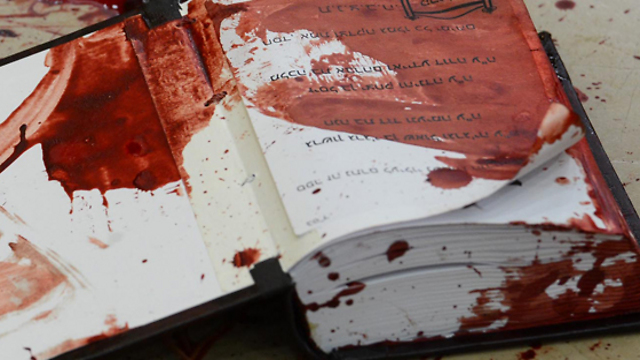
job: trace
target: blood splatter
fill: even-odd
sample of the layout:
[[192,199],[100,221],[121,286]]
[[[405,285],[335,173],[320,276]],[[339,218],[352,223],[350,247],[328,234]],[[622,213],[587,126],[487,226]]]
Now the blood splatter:
[[102,340],[125,332],[129,330],[128,324],[126,323],[122,326],[118,326],[117,319],[113,314],[106,317],[105,323],[108,327],[106,330],[97,335],[92,336],[80,339],[70,339],[56,346],[55,347],[37,355],[37,358],[52,358],[58,355],[94,342]]
[[189,179],[182,167],[182,151],[194,135],[208,124],[215,108],[204,105],[209,98],[234,88],[227,78],[220,76],[223,64],[219,45],[209,44],[204,40],[213,36],[211,27],[198,21],[176,20],[149,31],[140,16],[126,20],[124,35],[122,23],[103,30],[87,38],[80,38],[52,49],[48,55],[47,65],[50,69],[35,90],[9,118],[0,125],[0,173],[12,164],[24,151],[41,144],[45,166],[50,180],[59,181],[71,199],[74,191],[97,189],[103,194],[112,189],[128,188],[152,191],[172,182]]
[[555,182],[561,185],[566,185],[570,184],[570,180],[568,178],[564,177],[559,177],[555,179]]
[[321,252],[317,252],[311,259],[313,260],[317,260],[319,265],[324,268],[329,267],[331,264],[331,260],[325,255]]
[[[531,265],[524,267],[504,268],[506,277],[501,287],[471,291],[479,294],[475,305],[471,310],[476,316],[461,318],[461,335],[470,329],[484,328],[498,321],[506,321],[499,331],[592,319],[622,314],[640,309],[640,280],[637,275],[640,271],[639,261],[628,262],[624,260],[610,261],[621,253],[637,252],[636,246],[627,241],[610,240],[598,241],[589,238],[577,243],[560,260],[550,263],[542,263],[536,260]],[[563,293],[551,296],[545,290],[555,284],[562,286],[570,279],[577,279],[577,291],[568,286]],[[581,254],[589,254],[596,259],[590,269],[585,270],[575,266],[574,261]],[[607,286],[607,279],[622,281],[622,286]]]
[[407,241],[403,240],[399,240],[394,242],[389,246],[389,247],[386,252],[387,259],[390,263],[391,262],[395,259],[403,256],[410,248],[410,247]]
[[212,26],[213,21],[206,16],[192,17],[164,24],[149,31],[140,17],[127,20],[124,30],[133,47],[135,55],[141,67],[157,112],[176,163],[189,192],[189,175],[183,167],[183,151],[194,135],[209,125],[215,110],[215,104],[237,100],[237,90],[229,75],[223,74],[224,60],[219,43],[210,40],[215,37]]
[[[35,90],[9,118],[0,125],[0,132],[3,136],[0,146],[0,171],[5,170],[25,151],[38,144],[42,146],[44,164],[50,180],[59,181],[70,198],[74,191],[97,189],[103,194],[109,190],[119,188],[139,188],[143,190],[151,190],[168,183],[181,180],[144,78],[131,47],[120,27],[114,26],[88,38],[82,38],[52,49],[46,62],[50,69]],[[142,149],[131,155],[131,142]],[[7,156],[8,147],[13,147],[13,152]]]
[[519,359],[522,360],[531,360],[536,358],[536,351],[533,349],[529,349],[529,350],[522,352],[519,355]]
[[37,315],[32,319],[35,321],[42,320],[48,318],[53,312],[53,310],[47,310]]
[[560,0],[555,3],[556,8],[560,9],[561,10],[571,10],[575,8],[576,4],[573,0]]
[[109,247],[107,244],[102,241],[98,239],[93,237],[89,237],[89,242],[94,245],[95,245],[101,249],[105,249]]
[[340,298],[347,296],[355,295],[365,289],[366,285],[360,282],[353,282],[346,284],[346,288],[337,293],[333,298],[326,302],[321,304],[314,303],[306,304],[305,308],[310,311],[315,312],[324,307],[333,308],[337,308],[340,304]]
[[261,253],[259,249],[248,248],[238,252],[234,255],[233,262],[234,267],[249,267],[258,261]]
[[589,96],[587,95],[579,89],[574,87],[574,91],[575,90],[579,100],[583,103],[588,101],[589,100]]
[[29,347],[24,347],[25,350],[29,352],[30,358],[30,360],[37,360],[37,359],[33,354],[32,349]]
[[442,168],[430,171],[428,175],[428,181],[434,186],[443,189],[458,189],[468,185],[473,179],[470,174],[463,170],[446,168]]

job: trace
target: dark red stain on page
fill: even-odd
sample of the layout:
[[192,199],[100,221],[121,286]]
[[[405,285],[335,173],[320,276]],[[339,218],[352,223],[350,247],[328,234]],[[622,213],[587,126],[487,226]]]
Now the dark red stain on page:
[[389,247],[386,252],[386,256],[388,261],[391,262],[395,259],[404,256],[404,255],[410,248],[410,247],[407,241],[403,240],[400,240],[393,242]]
[[233,258],[233,265],[238,268],[243,267],[249,267],[255,263],[260,259],[260,255],[261,253],[259,249],[249,248],[243,250],[236,253]]
[[576,4],[573,0],[560,0],[555,3],[556,8],[560,9],[561,10],[571,10],[575,8]]
[[[484,328],[498,321],[507,321],[500,331],[592,319],[623,314],[640,309],[640,267],[636,245],[627,240],[594,240],[588,238],[577,243],[558,261],[547,263],[542,263],[536,260],[529,266],[519,268],[513,267],[502,268],[506,276],[501,287],[474,291],[478,296],[476,304],[471,310],[476,316],[460,318],[460,334],[465,334],[468,330]],[[585,256],[596,259],[587,271],[577,266],[577,259]],[[570,285],[551,297],[547,291],[550,286],[564,286],[569,281],[575,282],[576,291]],[[631,259],[615,258],[623,253],[632,253]]]
[[24,351],[25,350],[29,352],[30,359],[28,360],[37,360],[37,358],[33,355],[32,350],[32,349],[28,347],[24,347]]
[[37,145],[42,147],[44,164],[50,180],[59,181],[70,198],[74,191],[97,189],[103,194],[108,190],[124,188],[151,190],[181,179],[145,81],[132,48],[121,28],[115,26],[99,32],[88,38],[82,38],[52,49],[48,55],[46,64],[50,69],[34,91],[6,121],[0,125],[0,170],[6,169],[25,151]]
[[472,181],[472,177],[466,171],[458,169],[440,168],[442,169],[438,169],[430,171],[428,175],[428,181],[435,187],[443,189],[456,189],[461,188],[467,185]]
[[224,63],[211,26],[211,20],[204,16],[204,21],[188,19],[171,22],[149,31],[139,16],[127,20],[123,30],[121,24],[102,30],[88,38],[79,39],[51,50],[46,62],[50,69],[36,89],[0,127],[0,172],[11,165],[23,152],[36,145],[42,145],[44,163],[50,180],[58,180],[71,198],[74,191],[97,189],[103,194],[111,189],[128,188],[151,191],[181,179],[188,181],[189,176],[182,167],[182,152],[193,136],[209,123],[217,103],[226,101],[227,93],[237,93],[229,76],[221,76]]
[[94,245],[101,249],[105,249],[109,247],[109,245],[98,239],[93,237],[89,237],[89,242]]
[[313,260],[317,260],[318,264],[322,267],[325,268],[330,266],[331,265],[331,261],[330,258],[329,258],[321,252],[317,252],[311,259]]
[[351,282],[346,284],[346,288],[337,293],[333,298],[326,302],[321,304],[314,303],[306,304],[305,308],[310,311],[315,312],[322,308],[326,307],[331,308],[337,308],[341,303],[340,299],[343,297],[355,295],[365,289],[366,285],[360,282]]
[[[492,297],[485,291],[478,299],[478,310],[476,320],[495,318],[515,320],[507,323],[507,328],[532,326],[617,315],[640,310],[640,284],[637,276],[640,272],[640,265],[638,261],[638,248],[605,181],[591,152],[587,141],[583,139],[566,152],[583,166],[586,175],[588,193],[596,210],[595,215],[605,223],[604,228],[597,226],[591,216],[584,214],[582,218],[571,218],[569,224],[561,227],[557,225],[542,225],[538,227],[547,231],[568,231],[577,229],[585,234],[586,242],[582,245],[573,247],[571,251],[563,255],[563,261],[545,265],[535,262],[528,268],[516,270],[512,269],[507,272],[508,286],[498,291],[503,298],[516,298],[519,291],[527,286],[528,280],[549,273],[552,279],[557,274],[558,285],[564,285],[571,279],[577,280],[578,292],[569,290],[554,299],[541,294],[534,300],[535,308],[513,308],[501,315],[487,311],[482,311],[483,305],[490,302]],[[588,254],[596,259],[591,269],[579,271],[572,267],[572,259],[581,254]],[[622,234],[622,238],[618,241],[593,242],[594,233]],[[630,259],[611,261],[615,256],[626,253],[632,255]],[[525,316],[524,312],[540,311],[541,318]],[[613,280],[621,286],[611,285]],[[602,286],[602,291],[594,292]]]
[[[450,32],[434,30],[443,22],[424,18],[409,21],[396,1],[384,1],[377,10],[324,13],[313,0],[291,2],[271,0],[257,0],[240,7],[208,6],[209,14],[218,21],[225,16],[236,16],[239,22],[232,30],[246,42],[254,41],[246,49],[248,54],[263,49],[273,49],[279,45],[266,45],[270,40],[266,33],[284,33],[295,40],[282,46],[301,46],[308,52],[331,41],[339,40],[346,48],[343,52],[328,54],[312,60],[311,67],[317,69],[351,68],[365,55],[382,65],[375,78],[356,73],[340,78],[300,76],[290,79],[271,81],[249,92],[241,83],[239,87],[251,104],[264,114],[297,123],[327,129],[377,137],[419,146],[465,153],[465,158],[438,157],[443,163],[467,172],[470,176],[501,180],[513,178],[547,140],[538,130],[552,103],[560,101],[562,92],[544,54],[534,29],[527,17],[526,8],[517,2],[500,8],[490,15],[478,11],[457,20],[449,20],[446,26],[455,27],[473,23],[477,30]],[[571,125],[581,126],[576,117],[564,116],[554,120],[565,130]],[[301,33],[293,35],[294,31],[329,35],[297,44]],[[376,36],[340,36],[340,31],[357,33],[361,29],[375,29]],[[449,59],[467,63],[447,66],[435,65]],[[381,30],[381,24],[391,24],[404,31]],[[441,114],[457,114],[443,121],[430,121]],[[333,88],[337,91],[313,92],[321,87]],[[248,57],[242,67],[260,60]],[[377,85],[379,90],[364,90],[365,85]],[[428,27],[433,31],[416,31],[417,26]],[[471,121],[469,114],[480,114],[479,118]],[[466,120],[456,117],[462,113],[467,114]],[[238,44],[225,49],[230,53]],[[480,62],[472,60],[479,56],[484,56]],[[350,121],[333,122],[337,118]],[[487,57],[497,63],[487,62]]]

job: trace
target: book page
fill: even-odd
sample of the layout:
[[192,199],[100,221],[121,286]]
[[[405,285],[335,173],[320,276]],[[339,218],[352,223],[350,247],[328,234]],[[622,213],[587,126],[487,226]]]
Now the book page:
[[387,0],[358,4],[347,1],[300,1],[260,0],[223,5],[206,3],[209,14],[220,22],[221,44],[230,63],[275,182],[296,234],[300,235],[315,230],[328,240],[359,230],[443,213],[480,200],[579,140],[582,129],[576,116],[560,103],[561,94],[524,7],[520,1],[452,1],[444,2]]
[[[242,227],[230,220],[238,211],[215,202],[222,191],[238,200],[251,202],[251,194],[233,182],[239,175],[237,155],[222,148],[226,140],[220,112],[215,119],[210,111],[204,118],[194,107],[188,114],[202,126],[184,132],[198,141],[184,138],[180,148],[168,139],[159,107],[163,104],[151,87],[150,64],[138,60],[133,35],[163,36],[162,27],[152,34],[146,28],[126,34],[126,25],[142,23],[137,17],[1,67],[0,108],[0,268],[0,354],[7,359],[29,358],[48,359],[100,339],[123,333],[220,297],[253,283],[248,268],[256,261],[273,256],[272,244],[254,236],[264,236],[258,212],[247,217],[254,225]],[[163,45],[174,58],[190,46],[186,41],[179,49],[181,31],[174,31]],[[180,71],[191,80],[185,88],[195,89],[199,67]],[[198,175],[198,164],[216,156],[205,177]],[[148,46],[146,60],[155,63],[153,50],[158,43]],[[231,189],[220,189],[218,178],[228,178]],[[164,79],[170,78],[175,68],[164,66]],[[242,255],[249,241],[255,252]],[[214,187],[220,190],[212,199],[207,195]],[[235,226],[230,230],[218,225],[224,222]],[[176,156],[180,155],[182,169],[177,166]],[[175,29],[177,23],[169,23],[166,28]],[[210,133],[219,134],[212,142]],[[246,235],[245,242],[235,239]],[[174,132],[181,128],[174,123]]]

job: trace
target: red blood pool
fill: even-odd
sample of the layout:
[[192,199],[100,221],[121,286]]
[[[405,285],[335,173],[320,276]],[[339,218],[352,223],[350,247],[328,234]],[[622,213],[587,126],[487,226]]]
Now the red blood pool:
[[472,181],[472,177],[465,171],[457,169],[443,168],[431,171],[428,175],[428,181],[435,187],[446,189],[456,189],[461,188],[467,185]]

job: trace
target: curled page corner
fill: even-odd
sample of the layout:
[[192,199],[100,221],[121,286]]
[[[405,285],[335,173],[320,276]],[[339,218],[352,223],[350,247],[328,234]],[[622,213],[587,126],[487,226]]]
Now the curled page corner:
[[560,103],[554,102],[550,106],[541,123],[538,132],[538,140],[527,163],[518,173],[514,178],[514,180],[521,178],[551,159],[568,149],[580,141],[585,136],[585,130],[580,118],[566,106]]

